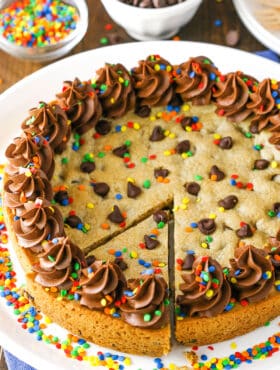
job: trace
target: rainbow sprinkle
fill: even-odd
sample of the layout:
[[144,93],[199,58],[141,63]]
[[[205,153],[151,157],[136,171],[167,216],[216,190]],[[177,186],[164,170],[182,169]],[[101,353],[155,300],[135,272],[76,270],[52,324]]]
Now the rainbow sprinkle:
[[30,48],[35,47],[43,47],[55,44],[64,39],[72,32],[76,29],[79,16],[76,8],[59,0],[23,0],[21,1],[14,1],[11,5],[0,11],[0,34],[8,41],[13,44]]
[[[256,360],[263,360],[268,357],[270,357],[275,353],[279,351],[280,343],[280,332],[279,332],[269,337],[265,342],[260,343],[248,348],[243,351],[237,351],[231,354],[227,357],[219,358],[214,357],[210,359],[208,359],[207,355],[203,354],[200,357],[201,361],[196,361],[192,363],[192,369],[209,370],[222,370],[235,369],[244,363],[248,364],[252,364]],[[230,348],[234,348],[237,346],[233,343]]]

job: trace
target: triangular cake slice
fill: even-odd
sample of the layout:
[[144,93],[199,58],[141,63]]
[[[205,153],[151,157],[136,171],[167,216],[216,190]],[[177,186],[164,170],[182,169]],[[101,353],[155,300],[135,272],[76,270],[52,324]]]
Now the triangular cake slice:
[[[160,282],[169,281],[168,270],[168,223],[170,215],[168,211],[160,210],[145,220],[125,231],[105,244],[98,247],[87,256],[87,264],[93,266],[96,261],[103,260],[106,267],[109,261],[119,266],[128,282],[128,288],[121,300],[127,296],[127,303],[122,305],[118,314],[122,315],[123,320],[117,319],[117,313],[109,314],[114,308],[95,311],[88,308],[89,304],[99,304],[95,302],[92,303],[86,291],[77,289],[75,293],[81,295],[81,304],[60,298],[54,290],[46,289],[37,284],[38,275],[44,285],[44,276],[39,267],[37,277],[32,274],[27,275],[27,287],[29,294],[35,297],[35,303],[46,314],[51,316],[55,322],[67,328],[73,333],[102,346],[106,346],[121,351],[127,351],[155,356],[169,352],[171,343],[170,312],[170,303],[167,285],[164,301],[160,305],[156,303],[160,290],[154,291],[152,285],[146,283],[154,280]],[[142,289],[139,293],[139,300],[136,305],[132,302],[133,290],[128,290],[137,287]],[[72,315],[63,315],[66,309]],[[147,312],[144,317],[142,312],[145,308]],[[144,305],[142,311],[140,305]]]
[[88,254],[87,257],[94,256],[94,258],[108,260],[119,264],[123,271],[127,279],[135,278],[136,276],[140,277],[147,274],[161,274],[168,282],[168,261],[169,257],[168,240],[168,223],[170,216],[169,211],[159,210],[152,216],[132,227],[103,245],[98,247]]

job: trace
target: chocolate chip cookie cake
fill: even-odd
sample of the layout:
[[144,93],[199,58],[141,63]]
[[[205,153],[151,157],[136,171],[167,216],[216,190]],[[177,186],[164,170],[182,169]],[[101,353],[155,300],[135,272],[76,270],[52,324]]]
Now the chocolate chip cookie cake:
[[214,343],[246,333],[280,314],[280,195],[280,84],[269,78],[260,81],[240,71],[224,74],[205,56],[194,57],[175,66],[158,55],[150,55],[129,71],[121,64],[107,64],[99,69],[91,80],[82,81],[78,78],[64,82],[61,91],[49,102],[41,102],[26,115],[21,124],[21,133],[6,149],[7,162],[3,197],[5,214],[14,249],[26,274],[26,289],[38,307],[56,322],[70,331],[99,345],[141,355],[159,356],[170,351],[172,331],[177,341],[186,345]]

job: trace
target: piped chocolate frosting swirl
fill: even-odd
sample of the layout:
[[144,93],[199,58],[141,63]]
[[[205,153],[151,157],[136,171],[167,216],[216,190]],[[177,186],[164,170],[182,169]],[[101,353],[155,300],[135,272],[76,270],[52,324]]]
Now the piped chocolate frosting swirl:
[[267,257],[267,252],[263,249],[254,248],[252,245],[236,248],[236,255],[235,259],[230,260],[231,268],[229,278],[233,288],[233,292],[239,301],[245,299],[251,302],[257,302],[267,297],[274,283],[274,273],[272,263]]
[[57,207],[51,205],[46,199],[37,198],[35,201],[28,202],[24,204],[24,209],[21,213],[21,217],[16,217],[13,223],[13,227],[20,246],[26,248],[32,248],[33,252],[42,250],[41,243],[46,240],[50,240],[56,237],[64,236],[64,225],[62,216]]
[[205,256],[196,258],[193,264],[191,272],[182,274],[182,278],[184,282],[180,284],[179,288],[183,294],[177,296],[177,303],[183,312],[189,316],[211,317],[223,312],[230,301],[231,295],[231,290],[230,285],[224,276],[222,268],[218,262],[210,257]]
[[175,91],[180,94],[181,98],[186,102],[191,101],[195,105],[205,105],[211,103],[212,92],[212,88],[215,84],[216,80],[220,73],[213,63],[210,59],[204,56],[200,56],[195,58],[191,58],[187,61],[174,68],[176,73],[174,81],[176,86]]
[[95,85],[98,92],[98,96],[102,105],[104,115],[111,118],[117,118],[123,116],[125,113],[134,108],[135,104],[135,93],[133,89],[131,76],[127,70],[123,65],[119,63],[115,65],[107,64],[102,68],[97,71],[97,77]]
[[125,302],[120,307],[122,318],[128,323],[133,326],[147,328],[156,329],[162,327],[169,319],[169,302],[167,298],[167,285],[163,277],[152,275],[147,275],[140,279],[133,279],[128,281],[129,290],[125,292]]
[[22,124],[22,130],[27,133],[33,136],[36,135],[40,135],[44,137],[49,143],[52,149],[57,153],[61,153],[66,147],[67,141],[69,140],[71,132],[71,128],[70,123],[64,110],[61,109],[57,104],[53,103],[47,104],[43,102],[40,102],[38,107],[34,108],[29,111],[29,116]]
[[145,60],[140,61],[138,66],[132,69],[132,75],[138,103],[139,106],[163,106],[168,104],[173,97],[174,93],[172,82],[172,70],[173,68],[169,62],[157,55],[151,55]]
[[40,169],[46,173],[48,179],[51,179],[54,171],[54,158],[53,151],[50,146],[46,139],[39,135],[35,136],[31,136],[30,134],[23,133],[20,137],[15,138],[11,144],[7,148],[5,154],[8,160],[9,164],[7,165],[5,170],[8,175],[12,175],[20,173],[20,167]]
[[217,108],[216,113],[219,115],[227,117],[230,120],[238,123],[250,116],[253,110],[248,108],[248,104],[250,101],[250,95],[253,91],[257,83],[255,79],[240,72],[235,72],[233,73],[229,73],[222,78],[216,83],[215,88],[213,95],[216,101]]
[[53,196],[52,186],[48,180],[46,174],[42,170],[32,169],[27,169],[21,168],[23,173],[16,174],[9,177],[4,186],[4,204],[8,207],[15,210],[15,214],[19,217],[23,208],[24,210],[24,204],[28,201],[35,201],[39,197],[46,200],[51,201]]
[[50,241],[46,241],[42,243],[43,252],[38,255],[38,263],[32,266],[33,271],[36,272],[36,276],[35,281],[41,285],[47,287],[57,287],[60,289],[70,289],[73,284],[73,280],[72,273],[75,273],[75,276],[79,277],[81,270],[81,268],[85,266],[85,258],[79,247],[74,244],[66,237],[58,237],[60,238],[55,238]]
[[94,127],[100,118],[102,113],[102,108],[98,98],[96,92],[89,82],[82,82],[77,78],[75,78],[74,81],[65,81],[63,87],[62,92],[57,94],[58,103],[61,107],[66,113],[68,118],[71,122],[72,129],[80,134],[82,134]]
[[88,267],[82,270],[82,275],[80,283],[82,287],[80,303],[91,309],[104,310],[105,307],[110,307],[114,306],[114,303],[120,299],[123,293],[123,290],[126,285],[126,280],[120,267],[115,263],[108,262],[104,264],[100,261],[95,261]]

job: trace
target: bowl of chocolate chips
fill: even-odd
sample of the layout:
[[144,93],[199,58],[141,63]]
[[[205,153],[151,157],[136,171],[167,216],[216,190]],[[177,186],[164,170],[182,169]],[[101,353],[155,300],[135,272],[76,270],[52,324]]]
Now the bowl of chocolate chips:
[[179,29],[188,23],[193,17],[201,4],[202,0],[101,0],[105,9],[111,18],[118,24],[125,29],[128,34],[134,39],[143,41],[167,39],[177,34]]

